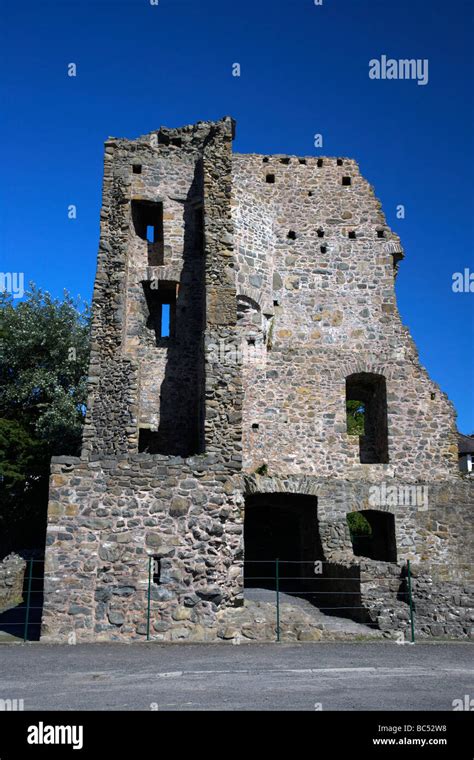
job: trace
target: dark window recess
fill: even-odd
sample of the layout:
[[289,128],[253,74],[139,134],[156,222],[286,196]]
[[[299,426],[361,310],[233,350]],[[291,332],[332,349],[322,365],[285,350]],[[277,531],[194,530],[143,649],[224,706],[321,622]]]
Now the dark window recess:
[[325,234],[323,229],[319,228],[317,231],[317,235],[319,238],[323,238]]
[[253,423],[252,426],[252,430],[258,430],[259,428],[259,424],[257,423]]
[[320,169],[323,165],[323,159],[318,159],[317,161],[317,165]]
[[139,428],[139,434],[138,449],[139,453],[148,453],[153,454],[160,453],[159,441],[160,437],[158,431],[153,431],[147,428]]
[[323,245],[320,248],[320,252],[322,253],[326,253],[327,251],[327,246]]
[[275,306],[279,306],[279,301],[277,300],[273,300],[273,305]]
[[256,342],[255,338],[250,338],[247,340],[247,344],[251,346],[253,346],[257,343]]
[[309,191],[308,194],[309,197],[313,196],[313,192],[311,191]]
[[393,254],[392,255],[393,263],[393,267],[396,273],[396,270],[397,272],[399,262],[402,260],[403,256],[401,252],[397,252]]
[[288,233],[287,237],[290,239],[295,240],[296,238],[296,232],[292,230],[291,229]]
[[362,510],[358,512],[352,512],[347,515],[347,519],[354,553],[357,556],[363,556],[377,561],[396,562],[397,558],[396,536],[394,515],[388,512],[380,512],[376,510]]
[[134,226],[135,234],[142,239],[147,241],[148,245],[148,266],[158,266],[164,264],[164,246],[163,223],[163,204],[160,202],[155,202],[132,200],[132,217]]
[[344,176],[342,179],[342,185],[345,186],[350,186],[351,184],[351,177],[347,176]]
[[269,158],[267,157],[265,157],[262,159],[263,163],[267,163],[269,162]]
[[287,165],[290,163],[290,158],[286,157],[280,159],[280,163]]
[[194,209],[194,217],[195,249],[197,253],[204,254],[204,213],[203,208],[204,207],[200,206]]
[[176,147],[182,147],[182,138],[178,137],[173,137],[175,138],[171,138],[171,144]]
[[306,165],[306,159],[302,158],[299,159],[299,164],[302,165]]
[[133,173],[136,174],[141,174],[142,172],[142,165],[140,164],[133,164]]
[[275,182],[275,175],[273,174],[267,174],[266,177],[266,182],[270,184],[274,184]]
[[175,334],[176,306],[178,284],[174,281],[153,281],[143,283],[144,292],[148,311],[148,316],[146,324],[147,328],[154,331],[157,346],[163,341],[173,338]]
[[359,455],[361,463],[389,463],[388,440],[387,397],[385,376],[369,373],[356,373],[346,378],[346,399],[347,431],[349,435],[357,435],[359,439]]
[[385,236],[385,231],[383,230],[377,230],[377,237],[380,238],[384,238]]
[[161,558],[156,555],[152,555],[152,580],[155,585],[160,585],[161,581]]
[[338,166],[342,166],[343,164],[343,160],[341,159],[337,159],[337,164]]
[[356,239],[356,232],[354,231],[349,231],[348,235],[349,239]]

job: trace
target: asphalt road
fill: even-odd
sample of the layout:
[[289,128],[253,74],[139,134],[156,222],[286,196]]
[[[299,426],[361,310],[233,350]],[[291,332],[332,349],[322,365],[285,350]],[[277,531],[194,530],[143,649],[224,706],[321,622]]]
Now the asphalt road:
[[0,644],[0,699],[24,699],[24,710],[217,710],[316,710],[361,710],[453,710],[453,700],[474,697],[474,647],[468,643],[439,643],[399,645],[393,642],[370,643],[262,644],[221,645],[103,644],[82,645]]

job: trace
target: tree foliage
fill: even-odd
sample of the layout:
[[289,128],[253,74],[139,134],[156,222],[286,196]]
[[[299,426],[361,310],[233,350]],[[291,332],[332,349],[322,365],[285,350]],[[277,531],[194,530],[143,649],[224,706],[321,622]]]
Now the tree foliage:
[[365,429],[364,421],[365,417],[365,408],[362,402],[355,400],[346,400],[347,424],[347,432],[351,435],[364,435]]
[[9,544],[33,540],[35,530],[42,531],[47,505],[47,488],[50,458],[55,454],[79,454],[82,426],[84,421],[86,398],[86,381],[89,350],[89,331],[90,313],[87,305],[65,293],[63,300],[53,299],[49,294],[32,285],[24,300],[16,304],[8,293],[0,293],[0,550]]
[[370,523],[364,515],[357,511],[355,512],[351,512],[347,514],[347,520],[349,527],[351,538],[363,536],[370,536],[372,533],[372,529]]

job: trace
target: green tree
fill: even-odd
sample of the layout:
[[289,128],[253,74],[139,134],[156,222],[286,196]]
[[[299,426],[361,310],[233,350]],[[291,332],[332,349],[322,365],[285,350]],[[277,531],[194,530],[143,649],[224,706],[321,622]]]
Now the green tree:
[[348,523],[350,534],[352,539],[363,536],[372,536],[372,529],[370,523],[364,515],[357,511],[348,513],[346,518]]
[[87,368],[88,364],[90,311],[87,305],[65,293],[63,300],[53,299],[49,294],[31,285],[23,301],[16,304],[9,294],[0,292],[0,551],[6,552],[15,547],[41,546],[46,520],[49,466],[51,456],[59,454],[79,454],[85,411]]
[[346,400],[347,424],[347,433],[351,435],[364,435],[365,429],[364,423],[365,413],[365,408],[362,402],[355,400]]

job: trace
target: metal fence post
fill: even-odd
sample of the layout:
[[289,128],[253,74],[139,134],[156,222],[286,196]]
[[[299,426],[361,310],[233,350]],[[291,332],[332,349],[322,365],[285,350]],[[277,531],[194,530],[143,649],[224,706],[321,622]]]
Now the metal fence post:
[[279,560],[277,557],[276,562],[276,595],[276,626],[277,642],[280,642],[280,609],[279,586]]
[[150,639],[150,613],[151,591],[152,564],[153,559],[152,556],[149,556],[148,571],[148,588],[147,611],[147,631],[146,636],[148,642]]
[[412,595],[411,572],[410,560],[407,560],[408,576],[408,583],[409,601],[410,611],[411,633],[411,639],[412,643],[415,643],[415,634],[414,617],[413,600]]
[[25,614],[24,637],[24,642],[28,641],[28,632],[29,618],[31,598],[31,591],[33,571],[33,564],[34,560],[31,558],[28,564],[28,583],[27,590],[26,607]]

